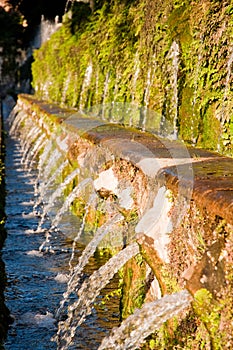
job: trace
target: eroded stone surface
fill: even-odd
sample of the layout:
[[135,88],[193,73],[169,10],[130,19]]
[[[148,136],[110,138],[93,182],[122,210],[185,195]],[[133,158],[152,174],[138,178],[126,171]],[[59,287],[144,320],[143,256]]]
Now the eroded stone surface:
[[157,194],[154,200],[153,207],[146,212],[139,222],[135,228],[135,233],[143,233],[147,236],[153,239],[155,249],[158,253],[161,259],[165,262],[169,262],[167,247],[169,242],[169,234],[172,230],[172,222],[169,216],[169,213],[171,209],[173,204],[169,198],[169,192],[164,186],[159,189]]
[[223,250],[224,246],[224,241],[225,240],[221,239],[211,245],[203,255],[200,261],[194,266],[189,267],[183,274],[183,276],[186,280],[186,286],[193,295],[201,288],[205,288],[211,292],[215,296],[220,292],[223,287],[225,283],[224,263],[224,259],[221,254]]

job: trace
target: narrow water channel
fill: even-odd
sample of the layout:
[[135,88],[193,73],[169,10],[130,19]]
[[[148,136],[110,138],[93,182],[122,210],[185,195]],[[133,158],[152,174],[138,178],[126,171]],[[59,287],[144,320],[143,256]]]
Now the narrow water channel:
[[[36,232],[40,218],[33,214],[33,207],[36,200],[34,192],[34,187],[37,176],[36,169],[27,172],[22,166],[21,161],[23,154],[18,141],[9,137],[6,140],[6,210],[7,220],[6,225],[7,237],[2,254],[5,263],[8,283],[5,294],[6,303],[15,321],[11,326],[4,346],[6,350],[26,350],[60,349],[52,339],[57,331],[57,323],[55,315],[66,288],[66,277],[69,272],[69,262],[72,250],[72,242],[67,237],[79,230],[74,219],[75,225],[67,219],[72,221],[70,215],[61,222],[62,231],[56,231],[52,236],[49,250],[40,252],[39,248],[45,239],[45,231]],[[98,297],[91,314],[77,331],[73,344],[69,349],[97,349],[102,340],[114,326],[119,325],[119,297],[115,296],[111,299],[111,304],[105,303],[105,295],[118,288],[118,280],[116,276],[107,286]],[[89,275],[106,262],[106,257],[94,254],[85,270],[85,274]],[[80,244],[76,245],[76,252],[74,261],[78,259],[84,247]]]

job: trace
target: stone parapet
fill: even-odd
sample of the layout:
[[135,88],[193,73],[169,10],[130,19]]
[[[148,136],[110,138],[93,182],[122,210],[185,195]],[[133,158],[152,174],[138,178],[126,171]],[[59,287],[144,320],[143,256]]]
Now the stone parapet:
[[[227,223],[233,225],[233,159],[210,151],[196,148],[186,147],[179,142],[166,140],[160,138],[155,135],[132,128],[128,128],[118,124],[109,124],[91,118],[73,109],[60,108],[56,105],[41,101],[37,101],[36,98],[30,95],[21,95],[20,101],[27,101],[34,105],[43,113],[50,115],[54,121],[74,130],[85,139],[96,145],[106,148],[117,157],[124,159],[139,167],[149,178],[153,179],[157,176],[167,186],[173,191],[177,192],[180,184],[189,186],[192,181],[192,199],[201,207],[207,211],[210,216],[225,219]],[[193,169],[188,171],[188,167]]]

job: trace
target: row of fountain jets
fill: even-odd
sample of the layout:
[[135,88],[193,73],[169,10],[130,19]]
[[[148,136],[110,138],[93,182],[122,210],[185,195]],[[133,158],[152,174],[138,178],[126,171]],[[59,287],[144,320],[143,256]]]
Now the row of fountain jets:
[[[46,135],[41,128],[33,123],[25,112],[15,107],[9,118],[11,136],[16,138],[20,135],[21,145],[24,151],[22,161],[29,173],[36,163],[38,176],[35,185],[35,196],[36,200],[34,208],[35,215],[40,215],[40,220],[37,231],[45,230],[45,240],[38,249],[42,253],[53,249],[50,243],[51,236],[59,227],[59,223],[62,217],[68,210],[74,200],[87,186],[91,186],[92,190],[86,205],[85,212],[77,235],[74,239],[69,264],[69,273],[66,291],[63,295],[63,299],[59,305],[55,316],[58,322],[57,332],[52,340],[57,342],[57,348],[61,350],[68,349],[73,342],[77,328],[80,327],[92,310],[92,306],[100,292],[128,260],[139,254],[139,247],[136,241],[129,242],[127,246],[121,250],[83,282],[82,271],[102,240],[118,223],[124,220],[123,216],[116,212],[111,221],[104,224],[97,229],[91,241],[87,244],[80,257],[77,266],[73,264],[75,248],[84,230],[86,217],[90,205],[97,203],[98,197],[93,185],[93,180],[89,178],[84,179],[72,190],[63,203],[62,207],[56,212],[49,229],[44,229],[43,226],[56,201],[60,200],[66,187],[75,179],[77,179],[80,171],[77,167],[65,178],[62,184],[55,182],[69,162],[58,149],[53,147],[54,143],[52,139],[48,139]],[[192,299],[187,289],[171,295],[166,295],[160,299],[150,302],[144,303],[141,309],[137,309],[133,314],[123,321],[119,327],[112,329],[109,335],[102,340],[99,350],[108,349],[137,349],[144,343],[146,338],[162,325],[167,320],[189,306]],[[20,129],[23,122],[29,124],[30,130],[26,135],[20,134]],[[45,199],[53,184],[55,190],[50,193],[45,204]],[[66,313],[67,317],[64,322],[61,316]],[[51,169],[56,169],[51,175]],[[53,167],[60,162],[60,166]],[[76,295],[76,300],[73,299],[73,295]],[[41,213],[39,208],[43,208]]]

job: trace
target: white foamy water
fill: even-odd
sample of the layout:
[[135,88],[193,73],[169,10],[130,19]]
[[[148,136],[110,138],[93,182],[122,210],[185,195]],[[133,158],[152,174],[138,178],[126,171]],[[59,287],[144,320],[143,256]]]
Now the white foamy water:
[[40,257],[43,257],[43,255],[40,251],[36,250],[32,250],[25,253],[28,255]]
[[67,283],[69,279],[69,275],[68,274],[64,274],[60,273],[54,278],[57,282],[62,283]]
[[55,324],[56,320],[54,319],[53,314],[47,311],[46,314],[42,314],[31,312],[27,312],[21,315],[18,320],[17,323],[20,325],[31,325],[36,326],[40,328],[55,328]]

